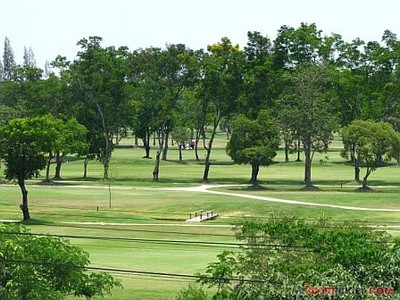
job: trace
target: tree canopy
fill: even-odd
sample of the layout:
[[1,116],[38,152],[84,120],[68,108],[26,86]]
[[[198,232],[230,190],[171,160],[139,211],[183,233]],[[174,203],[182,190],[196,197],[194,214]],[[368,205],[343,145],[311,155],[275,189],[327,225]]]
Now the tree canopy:
[[[365,168],[366,172],[362,182],[362,188],[367,190],[367,181],[371,173],[386,162],[392,158],[396,158],[399,154],[400,144],[400,134],[394,130],[391,124],[384,122],[378,122],[370,120],[355,120],[341,130],[342,139],[345,146],[344,152],[350,155],[356,169],[359,168]],[[357,169],[355,173],[359,172]]]
[[[39,171],[45,168],[47,161],[45,156],[49,153],[54,153],[58,151],[77,151],[75,143],[76,142],[82,147],[81,133],[85,134],[85,129],[79,124],[75,120],[71,120],[64,125],[69,126],[68,133],[64,137],[65,131],[59,131],[59,126],[54,125],[63,122],[50,115],[45,115],[40,117],[22,118],[11,119],[7,124],[0,128],[0,156],[5,162],[6,167],[4,171],[6,178],[12,180],[17,180],[19,186],[22,194],[22,203],[20,207],[22,211],[24,220],[29,220],[30,216],[28,204],[28,192],[25,186],[25,181],[39,174]],[[64,139],[75,139],[75,142],[69,141],[69,146],[65,145]],[[78,130],[78,134],[74,136],[75,131],[71,131],[71,126]]]
[[112,289],[121,286],[119,282],[107,273],[89,273],[86,269],[90,262],[88,253],[73,245],[67,240],[55,237],[33,235],[24,227],[20,225],[14,225],[0,224],[0,299],[42,300],[49,299],[57,300],[69,295],[89,299],[110,294]]
[[235,163],[242,164],[250,164],[252,167],[252,173],[250,181],[256,186],[258,182],[257,178],[260,166],[267,166],[272,164],[274,156],[275,158],[280,141],[279,130],[276,120],[273,119],[267,111],[263,110],[259,112],[256,120],[252,120],[243,115],[236,117],[232,124],[232,134],[226,148],[227,153]]
[[[308,221],[290,217],[280,218],[273,217],[267,221],[249,221],[239,224],[236,228],[236,239],[243,244],[239,252],[225,251],[218,255],[218,261],[209,263],[204,274],[200,275],[199,281],[202,285],[212,289],[212,299],[233,299],[237,300],[254,299],[308,299],[312,296],[319,297],[345,297],[345,299],[363,299],[372,292],[371,287],[381,287],[385,292],[385,299],[397,299],[394,291],[398,290],[400,283],[398,274],[400,253],[399,241],[394,239],[385,232],[376,230],[355,222],[349,223],[334,223],[324,219],[316,221]],[[330,288],[322,293],[317,293],[319,288]],[[193,292],[200,294],[199,290],[191,288]]]
[[305,170],[304,179],[307,188],[313,188],[311,169],[314,151],[326,151],[332,138],[332,132],[351,123],[354,119],[382,121],[392,124],[396,131],[400,130],[399,100],[400,88],[399,72],[400,42],[395,34],[387,29],[383,34],[381,42],[365,41],[357,38],[349,42],[343,40],[339,34],[325,34],[314,24],[301,23],[298,27],[283,25],[278,29],[276,38],[272,40],[258,32],[248,32],[248,44],[242,49],[225,37],[203,49],[193,50],[182,44],[167,44],[164,48],[152,47],[130,51],[127,47],[102,46],[102,37],[92,36],[78,41],[79,51],[75,60],[71,62],[60,56],[52,63],[53,72],[47,64],[45,72],[35,66],[33,51],[25,48],[23,64],[16,64],[9,39],[5,39],[0,84],[1,123],[16,117],[34,117],[49,113],[57,117],[62,114],[66,119],[74,117],[88,129],[89,149],[85,160],[96,157],[103,163],[104,177],[108,176],[108,168],[115,140],[132,131],[137,139],[142,139],[146,158],[150,158],[150,136],[159,141],[152,178],[157,181],[161,159],[166,161],[170,134],[185,125],[190,132],[190,138],[195,140],[195,158],[200,161],[197,151],[199,145],[205,149],[203,180],[208,180],[215,134],[221,129],[227,131],[227,137],[233,119],[241,113],[255,119],[260,109],[267,109],[279,122],[288,162],[290,150],[298,149],[298,161],[304,151]]

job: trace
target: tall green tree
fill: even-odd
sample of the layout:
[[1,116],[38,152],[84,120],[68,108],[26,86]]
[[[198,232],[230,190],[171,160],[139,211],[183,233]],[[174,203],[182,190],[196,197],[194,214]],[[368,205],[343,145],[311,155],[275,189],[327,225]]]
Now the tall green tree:
[[103,48],[100,44],[103,38],[97,37],[89,37],[89,39],[81,39],[78,43],[82,50],[78,53],[77,58],[70,67],[71,75],[71,86],[75,93],[73,96],[80,102],[81,106],[80,113],[77,119],[91,132],[97,132],[100,134],[92,134],[93,136],[102,135],[103,141],[99,150],[99,159],[103,162],[104,178],[108,179],[108,171],[113,148],[113,138],[122,128],[129,127],[132,123],[132,118],[134,117],[132,100],[126,92],[127,62],[128,51],[126,47],[121,47],[118,49],[111,47]]
[[153,131],[158,137],[158,146],[153,173],[153,181],[159,180],[160,160],[167,160],[168,143],[171,132],[173,128],[179,104],[183,99],[185,90],[193,85],[195,78],[195,61],[193,58],[194,52],[182,44],[172,45],[167,45],[166,49],[156,48],[150,48],[133,52],[132,77],[133,84],[136,88],[135,95],[139,101],[138,122],[137,133],[144,143],[146,153],[145,157],[149,157],[150,141],[150,135]]
[[25,181],[38,174],[40,170],[44,169],[46,165],[46,160],[45,155],[52,146],[53,141],[57,138],[57,131],[51,129],[52,122],[50,115],[31,118],[22,118],[10,120],[8,124],[0,128],[0,157],[5,161],[5,174],[6,178],[11,180],[16,179],[22,194],[22,203],[20,206],[23,216],[23,220],[29,220],[30,216],[28,204],[28,192],[25,185]]
[[260,167],[272,165],[273,159],[276,155],[280,143],[279,130],[277,123],[266,110],[260,111],[256,120],[249,119],[243,115],[241,115],[235,118],[232,125],[232,135],[227,145],[226,150],[235,163],[242,164],[250,164],[252,168],[251,176],[250,180],[254,186],[258,186],[258,175]]
[[3,76],[4,70],[3,64],[1,58],[0,59],[0,82],[4,81],[3,80]]
[[306,185],[306,189],[313,189],[311,174],[313,154],[317,151],[325,151],[333,137],[333,132],[338,129],[336,116],[331,109],[332,102],[336,99],[330,84],[330,69],[323,65],[314,64],[300,67],[294,71],[288,73],[288,90],[282,95],[281,106],[281,112],[285,117],[287,126],[294,129],[302,143],[305,157],[305,173],[304,180]]
[[73,155],[82,155],[86,154],[88,149],[87,140],[87,129],[74,118],[66,119],[62,119],[49,116],[49,122],[52,122],[51,127],[48,129],[56,132],[56,137],[52,142],[48,151],[45,181],[50,181],[49,174],[50,164],[55,163],[55,172],[54,179],[59,180],[61,179],[61,167],[68,154]]
[[[276,38],[273,43],[272,52],[272,60],[273,68],[275,72],[273,89],[280,94],[285,94],[288,83],[286,74],[308,65],[324,64],[325,65],[333,65],[336,60],[337,52],[337,48],[341,43],[341,36],[336,34],[328,35],[323,35],[322,31],[317,28],[316,24],[301,23],[298,28],[287,26],[282,26],[279,30]],[[284,115],[292,113],[287,110],[284,113],[280,112],[280,105],[275,104],[271,107],[276,107],[279,112],[278,117],[282,124],[282,134],[285,145],[285,157],[287,162],[289,159],[289,153],[291,149],[297,149],[297,161],[300,161],[301,143],[300,136],[295,127],[291,126],[285,121],[287,117]]]
[[204,114],[203,120],[210,120],[211,133],[207,143],[205,132],[203,130],[203,144],[206,150],[205,166],[203,176],[203,180],[207,181],[209,177],[211,155],[214,139],[221,121],[225,117],[233,115],[237,107],[237,101],[241,91],[243,79],[243,54],[237,45],[232,45],[231,41],[225,37],[219,43],[208,46],[208,53],[204,58],[202,63],[203,69],[203,76],[199,92],[199,96],[202,102],[201,110]]
[[261,109],[274,109],[274,99],[276,99],[280,91],[277,78],[279,77],[279,73],[273,67],[273,57],[271,40],[267,37],[262,36],[259,32],[248,32],[248,40],[247,45],[244,49],[243,76],[243,89],[240,97],[239,106],[240,112],[246,114],[252,118],[256,118],[258,113]]
[[384,163],[393,158],[397,159],[399,154],[400,144],[400,134],[393,129],[391,124],[384,122],[378,122],[370,120],[365,121],[359,120],[355,120],[341,130],[342,139],[345,146],[345,153],[349,153],[353,159],[356,177],[360,172],[359,168],[365,168],[366,171],[362,181],[362,185],[361,190],[368,190],[367,182],[369,177],[373,171],[384,165]]
[[372,41],[366,42],[359,39],[356,39],[349,43],[342,42],[337,48],[338,58],[336,64],[338,71],[337,89],[338,99],[336,108],[340,116],[341,126],[348,126],[352,121],[358,119],[389,120],[395,117],[397,110],[395,109],[397,105],[396,96],[396,72],[400,50],[400,44],[395,34],[387,30],[383,33],[382,42]]
[[336,43],[340,41],[341,37],[337,34],[333,34],[330,36],[324,36],[321,30],[318,29],[315,23],[310,24],[303,23],[297,28],[284,25],[278,31],[273,47],[273,56],[274,66],[276,70],[283,69],[291,69],[298,66],[316,63],[322,63],[329,64],[335,60],[334,52]]
[[16,66],[15,58],[11,43],[7,36],[6,38],[5,36],[4,44],[3,61],[3,80],[12,80],[13,78],[14,70]]
[[155,105],[156,101],[160,96],[154,83],[157,77],[157,72],[152,66],[159,55],[160,55],[160,48],[151,48],[135,50],[129,55],[129,77],[132,87],[132,92],[134,96],[135,106],[135,113],[137,116],[137,125],[134,132],[136,137],[142,140],[145,153],[144,158],[150,158],[150,153],[151,145],[150,140],[152,135],[156,129],[156,110]]
[[24,68],[25,67],[36,67],[36,62],[34,53],[31,47],[28,50],[25,46],[24,48],[23,63]]

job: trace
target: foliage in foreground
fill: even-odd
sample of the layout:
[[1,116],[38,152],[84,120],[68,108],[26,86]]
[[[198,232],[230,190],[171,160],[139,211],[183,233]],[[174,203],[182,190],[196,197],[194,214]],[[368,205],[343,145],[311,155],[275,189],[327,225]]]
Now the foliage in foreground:
[[199,283],[215,290],[212,299],[233,299],[237,300],[252,299],[312,299],[316,298],[365,299],[379,293],[387,299],[399,299],[397,292],[400,286],[400,244],[398,240],[393,241],[386,232],[378,231],[356,223],[337,224],[323,220],[316,222],[308,222],[297,219],[288,218],[284,219],[272,219],[267,222],[250,221],[236,227],[236,238],[244,244],[238,252],[225,251],[218,256],[218,261],[209,264],[204,275],[200,275]]
[[15,225],[0,224],[0,299],[14,300],[19,299],[40,300],[51,299],[55,300],[62,299],[68,295],[72,295],[89,299],[110,294],[112,289],[121,286],[120,282],[114,279],[111,275],[104,273],[89,273],[84,270],[89,263],[89,255],[78,247],[71,245],[68,241],[58,238],[31,235],[23,226]]

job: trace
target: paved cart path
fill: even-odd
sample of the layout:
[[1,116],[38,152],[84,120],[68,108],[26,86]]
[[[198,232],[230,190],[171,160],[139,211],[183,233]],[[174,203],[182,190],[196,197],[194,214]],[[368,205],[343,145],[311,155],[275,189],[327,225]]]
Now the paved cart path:
[[234,187],[238,187],[243,185],[220,185],[205,184],[198,186],[194,187],[172,188],[166,188],[162,190],[182,191],[189,192],[195,192],[208,193],[217,195],[230,196],[249,199],[263,201],[288,204],[291,205],[302,205],[324,207],[349,210],[360,211],[370,211],[393,212],[400,212],[400,209],[390,208],[370,208],[362,207],[348,206],[328,204],[308,202],[302,201],[281,199],[263,196],[252,195],[243,193],[237,193],[217,191],[213,190],[215,188]]
[[[364,211],[387,212],[400,212],[400,208],[373,208],[350,206],[337,205],[293,200],[282,199],[270,197],[254,195],[243,193],[223,192],[214,190],[215,188],[238,187],[243,187],[246,185],[202,184],[204,185],[189,187],[161,188],[141,187],[129,187],[113,186],[112,190],[128,190],[137,191],[144,190],[188,192],[199,193],[207,193],[217,195],[235,197],[263,201],[293,205],[301,205],[319,207],[324,207],[356,211]],[[72,185],[67,187],[69,188],[101,189],[109,188],[104,186],[94,186]],[[62,185],[62,181],[60,185],[51,186],[51,188],[66,188]],[[19,220],[0,220],[0,222],[19,222]],[[46,187],[44,186],[29,186],[29,188],[36,187]],[[153,224],[157,226],[161,224]],[[83,222],[76,222],[81,224]]]

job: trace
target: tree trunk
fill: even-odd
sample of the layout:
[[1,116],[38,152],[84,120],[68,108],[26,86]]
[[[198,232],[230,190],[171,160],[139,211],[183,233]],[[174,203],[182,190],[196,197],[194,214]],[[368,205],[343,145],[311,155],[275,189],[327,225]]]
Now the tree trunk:
[[87,171],[89,160],[89,158],[87,157],[85,157],[84,162],[84,169],[83,178],[86,179],[87,177]]
[[165,138],[164,145],[162,152],[162,158],[160,159],[164,160],[167,160],[168,150],[168,140],[169,132],[168,130],[165,134]]
[[364,176],[362,183],[362,189],[367,189],[368,188],[367,185],[367,180],[368,176],[366,176],[368,175]]
[[253,163],[252,166],[252,170],[251,181],[253,185],[254,186],[258,185],[258,179],[259,167],[259,163]]
[[138,139],[137,135],[135,135],[134,140],[134,146],[137,147],[138,147]]
[[179,162],[182,162],[182,147],[183,145],[178,144],[179,150]]
[[30,217],[30,216],[28,204],[28,192],[26,189],[25,185],[25,181],[23,178],[19,178],[18,180],[18,184],[21,190],[22,196],[22,203],[20,206],[20,208],[22,212],[24,221],[32,219]]
[[368,178],[372,171],[368,166],[366,172],[366,173],[364,177],[363,176],[362,187],[363,190],[367,190],[368,189],[367,182]]
[[208,181],[209,171],[211,163],[210,162],[209,160],[210,152],[212,152],[207,150],[207,154],[205,162],[205,167],[203,175],[203,181]]
[[360,170],[359,163],[358,159],[354,158],[354,181],[359,182],[360,182]]
[[311,161],[312,163],[311,154],[311,141],[304,141],[303,144],[305,159],[305,176],[304,180],[306,185],[306,188],[312,187],[311,170]]
[[145,154],[144,158],[150,158],[150,148],[149,144],[146,144],[145,147]]
[[[162,155],[164,144],[164,126],[161,130],[161,133],[160,132],[158,133],[159,137],[159,148],[156,155],[155,164],[153,172],[153,181],[159,181],[160,160],[161,155]],[[161,134],[161,136],[159,135]]]
[[[203,175],[203,181],[208,181],[208,178],[210,166],[211,165],[210,160],[211,153],[214,137],[215,139],[216,132],[220,119],[220,117],[218,116],[214,118],[213,127],[213,128],[208,145],[206,148],[205,146],[206,150],[205,167]],[[203,142],[205,145],[205,135],[203,138]]]
[[144,145],[145,155],[143,158],[150,158],[150,149],[149,140],[147,138],[143,138],[142,140]]
[[107,133],[104,133],[105,137],[105,148],[103,162],[103,179],[108,179],[109,177],[109,167],[111,158],[112,150],[112,135],[110,140]]
[[154,169],[152,175],[153,173],[153,181],[159,181],[159,174],[160,162],[160,158],[162,150],[161,147],[157,152],[156,156],[155,165]]
[[101,107],[98,102],[97,104],[96,102],[96,107],[101,117],[102,125],[102,131],[103,137],[105,141],[105,151],[103,161],[103,166],[104,170],[103,179],[108,179],[108,175],[109,165],[111,157],[112,147],[113,141],[113,137],[106,125],[106,121]]
[[285,154],[285,162],[289,162],[289,154],[290,146],[288,142],[285,142],[285,150],[284,148]]
[[59,154],[57,154],[56,157],[56,161],[55,174],[54,179],[59,180],[61,179],[61,174],[62,160],[62,156]]
[[296,161],[299,162],[301,161],[301,156],[300,158],[301,154],[301,140],[299,137],[297,145],[297,157]]
[[166,122],[166,127],[164,134],[164,143],[162,151],[162,160],[165,161],[167,160],[168,149],[169,135],[170,131],[169,126],[169,122]]
[[119,139],[120,141],[119,136],[119,130],[117,130],[115,134],[115,145],[119,145]]
[[50,181],[49,178],[50,167],[51,161],[51,157],[49,156],[47,163],[46,169],[45,182],[49,182]]
[[359,182],[360,182],[360,168],[356,166],[355,167],[355,174],[354,181]]
[[109,177],[109,167],[111,158],[111,154],[112,148],[111,150],[112,144],[112,139],[111,141],[107,138],[105,138],[105,151],[103,161],[103,179],[108,179]]
[[199,161],[198,148],[198,144],[200,137],[200,131],[197,131],[196,134],[195,142],[196,141],[194,149],[195,157],[196,161]]

